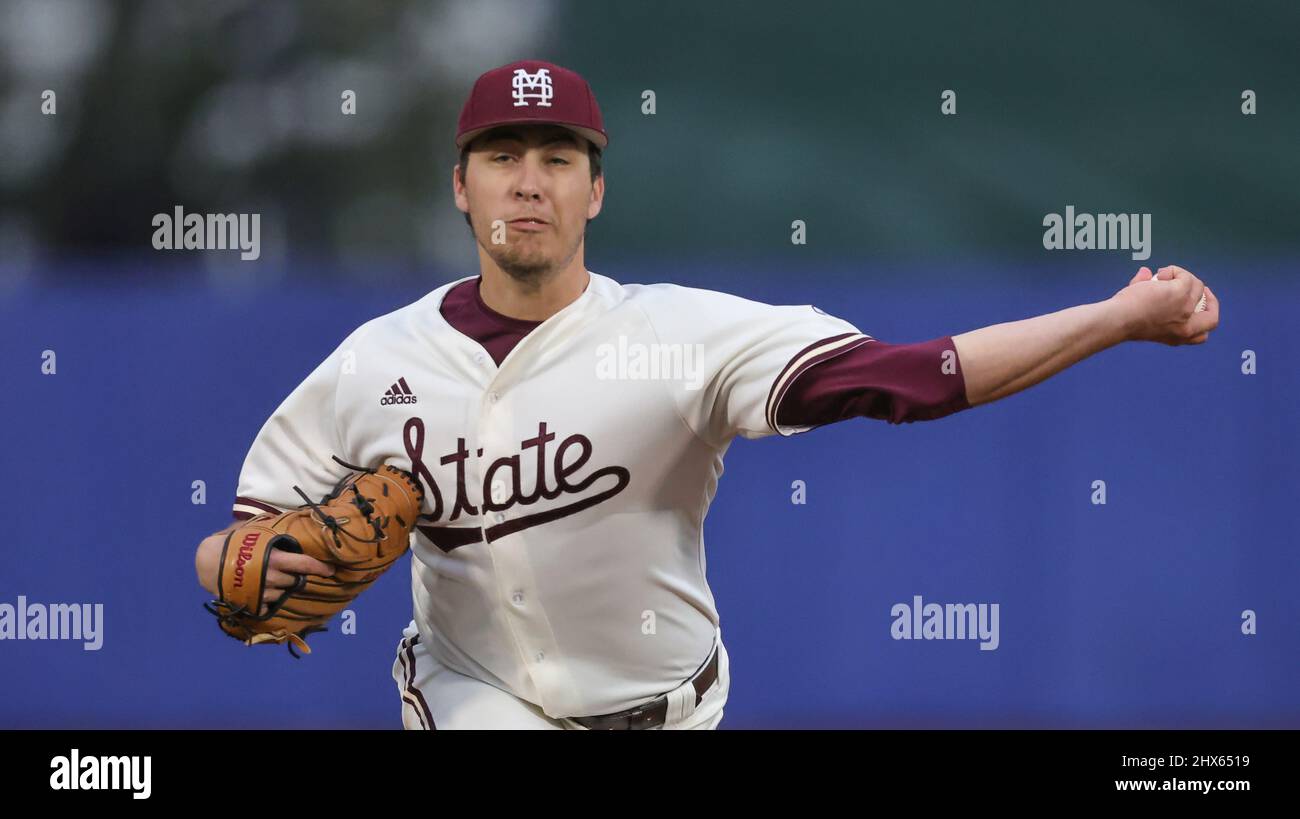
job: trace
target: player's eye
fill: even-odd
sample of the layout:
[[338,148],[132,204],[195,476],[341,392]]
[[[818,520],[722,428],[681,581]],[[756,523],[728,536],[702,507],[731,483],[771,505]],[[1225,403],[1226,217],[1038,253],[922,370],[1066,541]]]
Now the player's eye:
[[503,159],[511,159],[510,155],[506,154],[498,154],[492,158],[493,163]]
[[563,165],[571,164],[567,160],[561,157],[552,157],[550,161],[553,162],[557,162]]

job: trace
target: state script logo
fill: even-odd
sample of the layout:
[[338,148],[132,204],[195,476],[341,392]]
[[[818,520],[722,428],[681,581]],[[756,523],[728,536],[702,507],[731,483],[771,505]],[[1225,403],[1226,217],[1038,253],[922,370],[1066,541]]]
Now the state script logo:
[[549,70],[545,68],[541,68],[531,75],[524,69],[516,69],[512,79],[514,107],[527,107],[529,99],[537,100],[538,107],[550,107],[553,96],[553,88]]
[[[609,465],[581,474],[594,453],[591,439],[579,433],[569,435],[548,450],[557,437],[546,422],[539,422],[536,436],[521,441],[519,454],[498,458],[482,470],[482,511],[470,500],[467,488],[467,465],[474,456],[463,437],[456,438],[456,450],[432,461],[443,467],[454,464],[456,484],[451,511],[445,522],[455,521],[463,514],[483,517],[484,527],[452,527],[421,525],[416,527],[444,552],[485,539],[490,542],[507,535],[563,518],[604,502],[622,492],[630,484],[630,471],[623,466]],[[423,483],[432,513],[420,515],[422,520],[442,521],[445,509],[443,493],[426,462],[424,420],[414,416],[405,422],[402,439],[414,475]],[[508,514],[518,507],[558,499],[568,494],[583,497],[529,514]],[[534,469],[524,470],[523,457],[527,450],[535,450]],[[523,485],[525,471],[533,473],[533,486],[526,491]],[[504,492],[492,492],[498,481]],[[476,453],[481,459],[484,450],[478,447]]]

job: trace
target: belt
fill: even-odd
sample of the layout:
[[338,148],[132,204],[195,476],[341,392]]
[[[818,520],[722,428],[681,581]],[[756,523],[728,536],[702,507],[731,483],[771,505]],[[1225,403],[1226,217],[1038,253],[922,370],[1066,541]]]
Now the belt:
[[[668,706],[668,699],[666,694],[650,702],[624,711],[598,716],[574,717],[570,719],[586,728],[594,730],[640,730],[658,728],[664,724]],[[717,678],[718,672],[718,651],[716,645],[703,667],[692,680],[696,695],[695,702],[697,706]]]

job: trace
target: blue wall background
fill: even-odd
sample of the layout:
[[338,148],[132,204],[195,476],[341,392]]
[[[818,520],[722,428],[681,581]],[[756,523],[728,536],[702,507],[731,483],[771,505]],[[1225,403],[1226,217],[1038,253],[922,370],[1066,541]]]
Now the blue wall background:
[[[1178,348],[1133,343],[1109,350],[1025,393],[935,422],[896,426],[858,419],[785,440],[736,441],[706,526],[708,568],[732,662],[732,690],[722,727],[1300,727],[1300,615],[1296,526],[1299,380],[1292,350],[1300,288],[1294,260],[1228,261],[1180,260],[1212,284],[1223,305],[1222,325],[1205,346]],[[442,282],[386,288],[313,282],[309,270],[246,290],[213,290],[194,271],[85,264],[13,286],[0,300],[8,524],[0,567],[0,602],[103,602],[106,632],[102,651],[86,652],[77,642],[0,641],[0,727],[399,727],[399,700],[389,674],[400,630],[411,617],[408,566],[395,568],[357,603],[358,635],[317,634],[312,656],[296,662],[281,650],[246,649],[217,632],[192,571],[196,542],[229,521],[229,499],[251,438],[274,407],[353,327],[419,297]],[[1126,283],[1137,263],[1091,253],[1087,264],[1062,254],[1049,265],[969,264],[959,269],[821,265],[790,276],[788,268],[588,266],[621,281],[671,281],[726,290],[773,303],[814,303],[888,342],[917,341],[1107,298]],[[920,594],[929,602],[998,602],[1002,645],[982,652],[975,641],[893,641],[889,608]],[[1258,635],[1240,634],[1244,609],[1258,612]],[[39,372],[44,349],[58,352],[57,376]],[[1258,353],[1258,375],[1240,374],[1245,349]],[[807,483],[807,505],[788,502],[795,479]],[[1091,505],[1091,482],[1108,485],[1107,505]],[[196,478],[207,483],[207,505],[189,502]]]

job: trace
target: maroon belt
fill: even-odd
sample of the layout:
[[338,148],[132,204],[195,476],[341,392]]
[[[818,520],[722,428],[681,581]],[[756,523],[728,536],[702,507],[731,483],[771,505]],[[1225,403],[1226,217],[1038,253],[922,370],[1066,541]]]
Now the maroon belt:
[[[658,728],[664,724],[667,712],[668,700],[666,694],[650,702],[627,710],[605,715],[569,718],[574,722],[593,730],[640,730]],[[718,650],[716,644],[710,657],[692,680],[696,695],[695,703],[698,707],[704,695],[716,680],[718,675]]]

